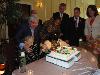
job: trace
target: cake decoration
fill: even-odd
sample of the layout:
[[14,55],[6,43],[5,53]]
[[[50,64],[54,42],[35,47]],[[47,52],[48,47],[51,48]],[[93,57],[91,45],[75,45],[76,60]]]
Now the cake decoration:
[[42,49],[46,50],[50,50],[51,51],[48,55],[47,53],[46,60],[46,61],[51,63],[65,68],[69,68],[73,65],[75,64],[73,63],[79,61],[80,57],[81,59],[81,55],[80,51],[76,50],[78,49],[74,47],[72,47],[68,44],[60,39],[57,40],[59,41],[52,40],[54,41],[49,42],[51,41],[47,40],[43,43],[45,44],[40,45],[42,46]]

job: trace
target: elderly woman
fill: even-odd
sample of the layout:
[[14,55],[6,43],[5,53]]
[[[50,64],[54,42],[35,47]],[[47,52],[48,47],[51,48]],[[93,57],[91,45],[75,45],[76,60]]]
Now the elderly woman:
[[[46,54],[44,50],[42,52],[42,49],[39,53],[37,44],[33,44],[34,40],[34,37],[30,36],[28,36],[24,38],[23,48],[25,51],[26,62],[27,64],[39,59],[45,56]],[[20,53],[20,50],[19,51]]]
[[19,49],[19,54],[20,52],[20,48],[23,49],[24,49],[25,52],[26,62],[29,63],[35,60],[35,55],[32,49],[33,41],[34,43],[34,38],[32,36],[28,36],[24,38],[23,46],[22,44],[21,46]]

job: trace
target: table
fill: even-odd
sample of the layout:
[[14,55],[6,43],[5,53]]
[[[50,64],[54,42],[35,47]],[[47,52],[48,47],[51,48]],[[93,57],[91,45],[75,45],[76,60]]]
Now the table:
[[[86,49],[80,48],[82,57],[79,61],[74,64],[71,68],[67,69],[60,67],[45,61],[45,58],[43,58],[39,60],[27,65],[27,70],[31,69],[32,70],[34,71],[34,75],[62,75],[62,72],[67,74],[63,74],[65,75],[89,75],[85,73],[87,71],[91,69],[92,68],[96,69],[97,67],[97,61],[95,57],[92,53],[87,51]],[[15,70],[13,73],[13,75],[27,75],[27,72],[23,73],[20,73],[19,70]],[[84,73],[86,74],[81,74]]]

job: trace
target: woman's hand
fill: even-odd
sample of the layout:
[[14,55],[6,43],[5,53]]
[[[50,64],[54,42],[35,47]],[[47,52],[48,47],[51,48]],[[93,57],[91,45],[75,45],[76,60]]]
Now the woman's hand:
[[89,41],[89,37],[91,36],[87,35],[86,36],[86,40]]
[[30,53],[33,52],[32,48],[28,47],[24,47],[26,51],[26,52]]
[[48,40],[47,40],[42,44],[41,45],[42,51],[44,52],[50,49],[51,49],[51,42]]
[[95,54],[100,54],[100,40],[98,39],[96,39],[95,44],[95,48],[93,52]]
[[28,53],[32,53],[33,51],[30,47],[27,51]]
[[94,38],[92,36],[86,35],[86,40],[89,42],[94,41]]
[[48,49],[47,45],[43,44],[42,46],[42,50],[47,50]]
[[48,51],[48,48],[46,44],[41,44],[41,49],[44,53],[47,49]]

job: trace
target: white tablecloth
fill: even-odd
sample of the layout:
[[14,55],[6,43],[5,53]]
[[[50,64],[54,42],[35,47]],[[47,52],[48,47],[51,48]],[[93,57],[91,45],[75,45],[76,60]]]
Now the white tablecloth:
[[[82,58],[71,67],[72,68],[67,69],[60,67],[50,63],[46,62],[45,58],[43,58],[39,60],[27,65],[27,71],[29,70],[33,70],[34,71],[34,75],[62,75],[62,71],[63,73],[67,73],[63,75],[88,75],[86,72],[92,69],[93,67],[93,69],[97,68],[97,61],[94,55],[86,50],[85,49],[81,49]],[[27,72],[24,73],[20,73],[19,70],[16,70],[12,73],[15,75],[27,75]]]

